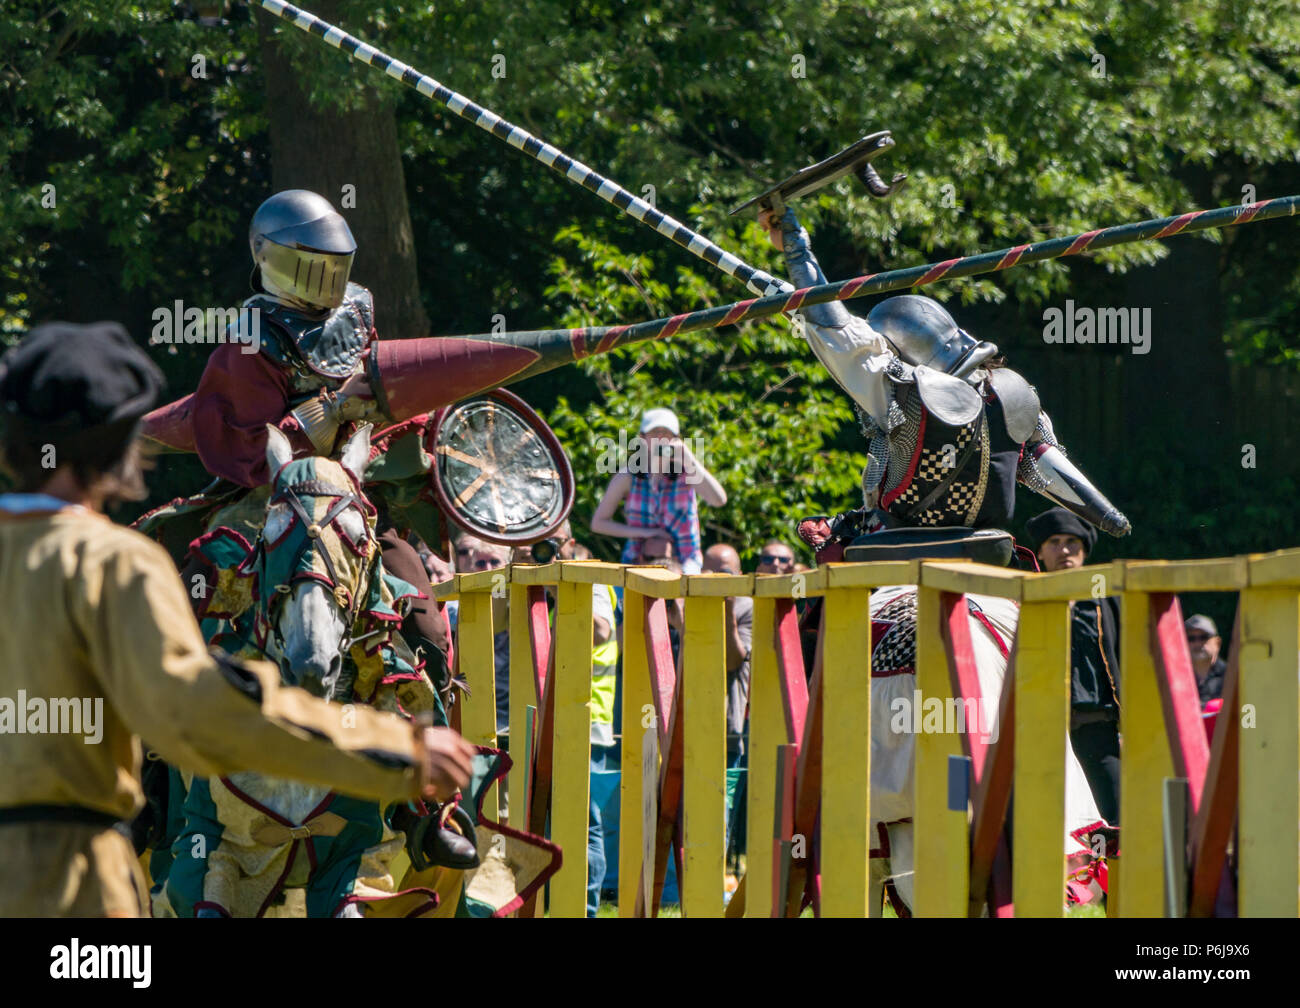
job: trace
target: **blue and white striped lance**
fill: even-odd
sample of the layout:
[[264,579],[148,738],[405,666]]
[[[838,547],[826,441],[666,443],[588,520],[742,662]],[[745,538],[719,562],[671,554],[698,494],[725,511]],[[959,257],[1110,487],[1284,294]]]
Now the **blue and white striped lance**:
[[793,290],[793,286],[747,263],[580,162],[414,68],[382,52],[312,14],[281,0],[253,0],[258,6],[316,36],[360,62],[376,68],[407,85],[550,168],[587,189],[724,272],[742,281],[751,291],[764,296]]

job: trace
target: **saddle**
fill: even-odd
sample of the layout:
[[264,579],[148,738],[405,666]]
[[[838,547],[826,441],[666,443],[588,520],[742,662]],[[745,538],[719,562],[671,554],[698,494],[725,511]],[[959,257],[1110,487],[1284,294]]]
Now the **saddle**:
[[918,527],[888,529],[857,536],[844,549],[844,560],[852,562],[923,559],[962,559],[1003,567],[1011,566],[1016,555],[1014,541],[1010,534],[1001,530],[977,530],[961,527]]
[[935,559],[962,559],[998,566],[1037,571],[1038,567],[1033,552],[1017,544],[1008,532],[996,529],[977,530],[965,527],[908,527],[899,525],[894,517],[878,509],[858,509],[831,518],[820,516],[803,519],[798,526],[799,537],[815,549],[818,563],[839,561],[866,562],[889,560]]

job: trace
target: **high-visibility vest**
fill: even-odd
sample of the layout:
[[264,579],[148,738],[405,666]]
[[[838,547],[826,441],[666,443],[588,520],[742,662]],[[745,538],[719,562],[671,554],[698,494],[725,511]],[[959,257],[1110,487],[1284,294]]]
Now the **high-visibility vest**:
[[[616,627],[610,626],[610,639],[603,643],[594,645],[592,653],[591,738],[592,745],[614,746],[614,714],[616,690],[616,674],[619,654]],[[603,590],[609,594],[612,612],[617,606],[612,587],[607,585],[594,585],[594,590]]]
[[[591,715],[590,741],[592,745],[613,746],[615,742],[613,727],[616,690],[616,677],[619,654],[616,627],[611,626],[611,636],[605,643],[592,645],[592,689],[590,705]],[[617,598],[612,587],[605,585],[593,585],[593,591],[606,591],[609,595],[612,612],[616,612]],[[550,624],[554,627],[555,615],[553,610],[550,615]]]

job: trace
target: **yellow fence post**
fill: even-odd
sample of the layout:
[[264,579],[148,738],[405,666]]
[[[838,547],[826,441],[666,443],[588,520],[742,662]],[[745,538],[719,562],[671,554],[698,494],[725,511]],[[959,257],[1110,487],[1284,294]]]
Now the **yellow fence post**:
[[777,747],[787,742],[777,659],[774,642],[776,600],[772,597],[753,597],[753,610],[747,792],[748,798],[745,917],[767,918],[771,916],[773,907],[772,879]]
[[[969,885],[969,814],[948,810],[948,757],[964,755],[961,736],[957,733],[921,731],[915,739],[914,862],[914,909],[917,917],[965,917]],[[952,692],[945,647],[941,631],[941,590],[919,585],[916,645],[916,684],[923,703],[934,698],[943,703],[946,712]]]
[[869,804],[870,776],[871,688],[869,590],[864,588],[828,589],[825,593],[825,634],[822,673],[822,752],[835,755],[831,771],[822,773],[820,870],[822,891],[821,912],[824,917],[868,917],[868,861],[871,846]]
[[683,689],[683,757],[686,770],[683,782],[683,821],[684,877],[681,881],[682,917],[721,917],[723,913],[726,806],[726,655],[724,639],[724,597],[691,596],[689,578],[685,602],[682,675],[679,688]]
[[[621,757],[618,888],[618,912],[620,917],[635,917],[638,893],[642,890],[641,871],[644,847],[644,808],[642,746],[646,731],[659,731],[654,720],[645,637],[644,608],[646,596],[625,588],[623,601],[622,672],[622,728],[623,740]],[[647,726],[646,707],[651,711]],[[653,779],[658,779],[657,767]]]
[[1239,912],[1241,917],[1295,917],[1300,910],[1300,704],[1300,678],[1297,673],[1297,656],[1300,651],[1300,598],[1295,587],[1246,588],[1241,594],[1243,642],[1240,654],[1240,711],[1222,710],[1220,717],[1241,717],[1239,777]]
[[563,865],[550,884],[550,914],[555,917],[584,917],[586,912],[587,844],[590,802],[590,707],[592,684],[592,585],[565,581],[561,570],[555,613],[555,660],[554,773],[551,805],[551,838],[563,851]]
[[[470,690],[470,696],[462,696],[461,733],[472,744],[496,748],[495,661],[492,598],[491,593],[493,582],[487,575],[506,576],[501,570],[462,575],[458,577],[461,591],[457,624],[457,643],[460,650],[460,671]],[[488,815],[496,820],[498,809],[498,790],[495,782],[484,797],[483,808]]]
[[528,737],[526,708],[531,705],[539,708],[529,632],[528,609],[528,586],[512,583],[510,587],[509,610],[510,645],[509,660],[509,713],[511,769],[508,776],[509,822],[514,829],[527,830],[529,810],[524,799],[531,770],[532,739]]
[[1070,694],[1070,621],[1068,601],[1022,603],[1018,621],[1015,674],[1015,744],[1014,753],[1013,898],[1016,917],[1061,917],[1064,913],[1065,855],[1064,851],[1066,743],[1069,726]]
[[1120,841],[1122,872],[1119,882],[1120,914],[1124,917],[1161,917],[1165,914],[1163,794],[1163,779],[1173,776],[1173,763],[1164,722],[1164,711],[1150,647],[1150,605],[1148,592],[1125,590],[1122,596],[1121,645],[1122,693],[1120,703],[1121,760],[1120,765],[1121,834]]

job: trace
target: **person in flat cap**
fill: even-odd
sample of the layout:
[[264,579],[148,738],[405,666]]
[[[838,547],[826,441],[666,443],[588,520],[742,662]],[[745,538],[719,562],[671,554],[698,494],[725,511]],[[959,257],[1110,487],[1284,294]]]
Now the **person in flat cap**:
[[468,782],[473,750],[448,729],[415,728],[396,716],[357,707],[345,727],[342,708],[281,684],[275,668],[208,652],[171,559],[161,546],[104,516],[107,504],[144,495],[135,435],[138,422],[155,404],[164,379],[118,323],[54,324],[38,326],[0,359],[0,462],[16,486],[0,496],[0,602],[11,630],[0,636],[0,845],[0,917],[148,915],[142,875],[125,825],[142,807],[141,736],[166,760],[205,776],[253,770],[324,785],[358,797],[389,801],[448,795]]
[[1210,701],[1221,697],[1228,664],[1219,657],[1222,645],[1222,641],[1214,621],[1208,615],[1196,614],[1185,620],[1185,631],[1202,707]]
[[140,418],[152,406],[164,384],[160,371],[132,342],[122,327],[111,322],[80,326],[56,323],[36,328],[4,357],[0,385],[3,389],[4,455],[8,470],[21,490],[31,494],[49,482],[57,492],[87,494],[98,504],[140,499],[146,494],[135,433]]
[[1043,570],[1048,571],[1081,567],[1087,554],[1094,547],[1097,537],[1097,528],[1064,508],[1057,507],[1048,510],[1029,520],[1026,526],[1032,540],[1040,544],[1037,551]]
[[[1110,596],[1072,602],[1070,632],[1071,670],[1071,709],[1070,740],[1103,818],[1111,825],[1119,825],[1119,615],[1118,600]],[[1097,529],[1068,510],[1057,507],[1044,512],[1027,521],[1026,527],[1044,572],[1082,568],[1096,541]]]

